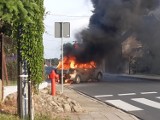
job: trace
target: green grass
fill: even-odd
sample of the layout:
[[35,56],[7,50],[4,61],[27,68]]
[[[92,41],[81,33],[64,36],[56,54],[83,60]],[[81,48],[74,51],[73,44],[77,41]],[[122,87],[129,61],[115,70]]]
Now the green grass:
[[[33,120],[70,120],[69,117],[67,117],[63,119],[60,117],[56,117],[55,119],[51,119],[51,117],[43,115],[39,116],[35,116],[35,119]],[[18,116],[14,115],[4,114],[0,113],[0,120],[20,120]]]
[[5,114],[0,114],[0,120],[19,120],[19,118],[17,116]]
[[63,118],[59,116],[59,118],[57,115],[57,117],[53,119],[49,116],[43,115],[39,116],[35,116],[35,120],[72,120],[68,117]]

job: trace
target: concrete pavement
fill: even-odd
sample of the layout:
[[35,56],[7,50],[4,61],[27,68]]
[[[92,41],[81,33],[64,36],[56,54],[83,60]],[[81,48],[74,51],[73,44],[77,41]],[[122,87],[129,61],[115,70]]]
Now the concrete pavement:
[[152,80],[158,80],[156,81],[160,80],[160,75],[142,75],[138,74],[140,75],[136,74],[131,74],[129,75],[125,74],[121,74],[121,76],[131,77],[136,78],[141,78],[139,79],[143,78],[141,79]]
[[148,75],[134,74],[116,74],[104,73],[104,75],[109,76],[123,77],[127,77],[132,78],[130,77],[134,78],[141,79],[149,80],[160,81],[160,75]]
[[[17,86],[5,86],[4,89],[3,99],[5,99],[7,95],[11,94],[12,93],[17,92]],[[42,89],[48,86],[48,83],[46,82],[44,82],[39,85],[39,89]]]
[[[82,107],[85,111],[86,112],[80,113],[67,114],[71,119],[72,120],[139,120],[138,118],[133,115],[130,114],[114,107],[108,105],[90,97],[76,91],[66,86],[65,84],[64,89],[64,94],[70,98],[78,102]],[[61,86],[59,85],[57,85],[57,90],[59,91],[61,90]]]

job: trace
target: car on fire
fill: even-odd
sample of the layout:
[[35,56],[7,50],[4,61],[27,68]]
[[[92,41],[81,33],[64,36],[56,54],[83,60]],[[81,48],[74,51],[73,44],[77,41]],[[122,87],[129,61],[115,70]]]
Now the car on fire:
[[[78,83],[87,81],[94,80],[98,81],[102,80],[103,76],[103,74],[102,70],[98,66],[95,61],[91,60],[91,61],[82,62],[78,61],[78,59],[73,55],[69,55],[69,54],[64,56],[63,60],[60,60],[58,66],[57,64],[57,68],[56,73],[59,74],[60,80],[61,82],[61,77],[62,77],[61,73],[62,69],[63,69],[63,78],[64,82],[68,80],[70,81],[70,80],[74,82],[74,83]],[[73,49],[70,49],[76,51],[75,53],[77,53],[82,50],[80,46],[81,46],[76,40],[73,46],[72,45]],[[62,67],[63,64],[63,68]]]
[[[101,81],[103,77],[103,73],[101,69],[96,68],[84,69],[78,68],[74,69],[70,68],[71,69],[65,70],[63,72],[63,79],[65,83],[65,80],[69,80],[74,81],[72,82],[79,84],[77,83],[84,82],[92,80]],[[61,70],[56,70],[56,71],[61,77]]]

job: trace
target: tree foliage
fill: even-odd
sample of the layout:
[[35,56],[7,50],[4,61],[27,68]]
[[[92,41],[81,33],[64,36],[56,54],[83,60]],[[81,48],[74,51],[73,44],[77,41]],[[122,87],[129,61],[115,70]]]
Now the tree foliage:
[[16,41],[20,43],[20,48],[21,52],[22,60],[26,60],[28,64],[28,69],[30,73],[30,78],[34,84],[35,85],[41,83],[43,74],[43,65],[44,61],[43,56],[43,34],[44,30],[43,19],[44,13],[43,0],[0,0],[0,32],[3,32],[4,34],[9,36]]
[[45,59],[45,63],[48,65],[57,66],[59,62],[59,59],[57,58],[54,58],[50,59]]

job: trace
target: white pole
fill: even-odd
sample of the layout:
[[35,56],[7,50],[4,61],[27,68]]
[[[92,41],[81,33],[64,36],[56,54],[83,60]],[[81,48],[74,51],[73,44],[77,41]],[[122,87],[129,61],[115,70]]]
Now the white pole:
[[61,24],[61,33],[62,31],[61,36],[62,34],[61,39],[61,47],[62,61],[62,65],[61,76],[61,80],[62,90],[62,94],[63,92],[63,71],[64,67],[63,64],[64,66],[63,61],[63,21]]

